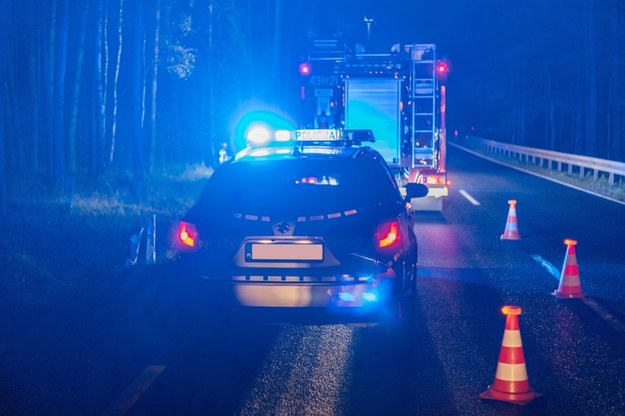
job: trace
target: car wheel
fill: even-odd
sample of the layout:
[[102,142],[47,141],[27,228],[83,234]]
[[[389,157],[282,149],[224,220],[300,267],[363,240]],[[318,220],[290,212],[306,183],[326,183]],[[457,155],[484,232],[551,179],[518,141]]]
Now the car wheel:
[[386,335],[392,338],[400,340],[408,340],[415,331],[415,307],[414,296],[412,295],[396,302],[394,306],[390,305],[389,309],[394,309],[389,311],[385,321]]
[[413,274],[406,279],[411,286],[401,294],[399,299],[394,302],[394,305],[390,305],[387,320],[386,324],[388,336],[404,339],[410,339],[416,330],[416,270],[413,264],[406,272]]

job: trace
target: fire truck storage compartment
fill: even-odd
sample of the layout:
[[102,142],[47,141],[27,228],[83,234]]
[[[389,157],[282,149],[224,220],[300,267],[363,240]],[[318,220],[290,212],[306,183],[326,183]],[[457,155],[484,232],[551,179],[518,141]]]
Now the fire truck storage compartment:
[[374,132],[375,142],[372,146],[380,153],[391,166],[396,166],[400,163],[401,153],[401,127],[400,122],[401,80],[384,78],[368,78],[364,79],[347,79],[345,87],[345,129],[370,129]]

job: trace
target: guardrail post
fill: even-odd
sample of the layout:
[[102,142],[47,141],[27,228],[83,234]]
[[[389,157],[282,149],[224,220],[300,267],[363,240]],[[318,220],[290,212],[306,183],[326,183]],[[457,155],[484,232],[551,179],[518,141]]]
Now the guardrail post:
[[156,264],[156,216],[154,213],[148,222],[147,230],[146,247],[146,264]]
[[156,215],[153,214],[148,221],[146,226],[138,228],[134,234],[129,238],[129,247],[125,265],[125,267],[131,267],[140,264],[156,264]]
[[129,242],[129,248],[125,264],[126,267],[134,266],[138,264],[143,260],[139,256],[141,244],[144,235],[145,229],[140,227],[137,232],[130,237]]

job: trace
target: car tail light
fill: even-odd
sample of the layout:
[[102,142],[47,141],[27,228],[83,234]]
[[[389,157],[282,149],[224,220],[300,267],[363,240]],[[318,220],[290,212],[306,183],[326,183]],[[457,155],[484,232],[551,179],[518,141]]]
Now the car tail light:
[[180,221],[178,233],[178,239],[183,245],[188,247],[195,248],[197,243],[198,237],[198,233],[194,224],[182,221]]
[[390,222],[385,222],[379,225],[376,230],[376,239],[378,248],[385,248],[390,246],[396,243],[400,238],[400,229],[398,221],[388,221]]
[[446,179],[444,175],[433,174],[431,175],[424,175],[420,176],[418,182],[427,185],[446,185],[447,183]]

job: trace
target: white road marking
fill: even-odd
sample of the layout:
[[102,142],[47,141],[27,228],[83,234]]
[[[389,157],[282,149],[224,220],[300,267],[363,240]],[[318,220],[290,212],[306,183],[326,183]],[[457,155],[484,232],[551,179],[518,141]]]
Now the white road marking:
[[138,401],[141,396],[164,370],[167,367],[163,365],[148,365],[135,379],[120,396],[103,414],[107,416],[121,416],[126,414],[134,404]]
[[466,191],[464,189],[460,189],[459,192],[460,194],[466,198],[469,202],[475,206],[479,206],[480,205],[479,201],[478,201],[473,197]]
[[620,321],[613,315],[608,311],[604,309],[593,299],[589,298],[583,299],[584,303],[596,313],[603,319],[615,330],[619,332],[625,333],[625,325]]
[[[581,299],[586,305],[616,331],[625,333],[625,325],[607,310],[601,307],[594,299],[586,297],[586,298]],[[534,255],[530,256],[550,273],[554,277],[559,281],[561,273],[554,265],[539,255]]]
[[534,254],[530,256],[552,275],[552,276],[558,280],[560,279],[560,273],[561,273],[555,266],[545,259],[543,258],[539,255]]

